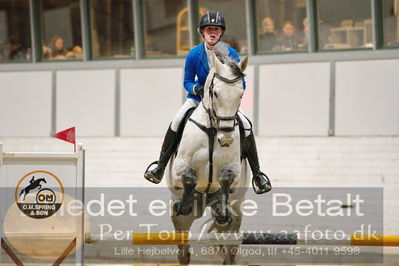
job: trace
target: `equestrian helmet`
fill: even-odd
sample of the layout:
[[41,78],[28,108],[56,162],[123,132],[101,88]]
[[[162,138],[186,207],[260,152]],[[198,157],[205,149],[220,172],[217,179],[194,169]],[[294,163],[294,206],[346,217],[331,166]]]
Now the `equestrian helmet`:
[[217,11],[209,11],[201,17],[199,29],[202,30],[204,27],[209,26],[218,26],[222,28],[224,30],[226,29],[225,20],[221,13]]

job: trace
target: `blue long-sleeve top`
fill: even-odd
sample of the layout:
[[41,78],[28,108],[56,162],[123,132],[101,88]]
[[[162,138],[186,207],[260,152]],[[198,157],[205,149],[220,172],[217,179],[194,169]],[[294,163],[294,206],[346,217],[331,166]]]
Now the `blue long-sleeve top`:
[[[187,94],[187,98],[192,98],[197,101],[201,101],[200,97],[194,95],[193,88],[196,85],[200,85],[204,86],[205,82],[210,70],[208,62],[207,54],[205,50],[205,41],[192,49],[189,53],[186,58],[184,72],[184,87],[188,93]],[[227,45],[229,52],[229,56],[235,59],[238,63],[240,60],[238,54],[234,49]],[[245,80],[243,83],[245,90]]]

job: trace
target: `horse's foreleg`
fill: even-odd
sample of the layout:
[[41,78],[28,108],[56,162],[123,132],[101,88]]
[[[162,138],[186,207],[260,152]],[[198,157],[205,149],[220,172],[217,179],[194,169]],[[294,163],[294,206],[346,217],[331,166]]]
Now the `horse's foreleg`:
[[[183,232],[189,232],[189,230],[195,218],[194,215],[191,214],[187,216],[178,216],[175,212],[172,217],[172,219],[176,232],[182,233]],[[190,245],[178,245],[178,260],[179,264],[188,265],[190,262]]]
[[216,223],[222,226],[230,225],[232,221],[231,215],[228,209],[228,202],[230,190],[233,183],[238,174],[239,170],[238,164],[233,163],[227,166],[221,170],[219,178],[219,182],[221,189],[221,194],[219,199],[217,203],[216,202],[215,215]]
[[[194,211],[192,211],[189,215],[185,216],[181,215],[177,216],[176,212],[173,212],[172,219],[176,232],[190,232],[190,228],[194,220],[201,217],[203,214],[205,206],[203,204],[202,200],[198,200],[196,199],[193,203],[195,207],[194,207]],[[179,264],[188,265],[190,262],[190,245],[178,245],[178,258]],[[198,213],[195,210],[201,210]]]
[[197,184],[197,177],[195,171],[190,168],[188,168],[183,172],[182,176],[183,190],[183,197],[175,203],[175,208],[177,216],[180,215],[189,215],[192,211],[194,195],[194,190]]

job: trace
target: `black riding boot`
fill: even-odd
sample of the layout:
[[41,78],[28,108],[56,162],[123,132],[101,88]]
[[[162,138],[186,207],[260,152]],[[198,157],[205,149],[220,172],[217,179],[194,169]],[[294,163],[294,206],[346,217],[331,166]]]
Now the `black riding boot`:
[[256,145],[255,140],[253,133],[252,131],[249,136],[245,138],[245,149],[244,151],[250,165],[253,174],[252,181],[253,188],[256,194],[260,194],[265,193],[271,190],[272,188],[271,183],[268,177],[262,172],[260,170]]
[[[155,183],[156,184],[160,183],[163,177],[164,171],[167,164],[170,158],[175,151],[177,147],[178,143],[178,134],[172,130],[170,126],[169,126],[168,130],[167,130],[161,150],[159,161],[156,161],[150,164],[146,170],[144,177],[151,182]],[[157,164],[157,167],[152,170],[149,170],[150,167],[155,164]]]

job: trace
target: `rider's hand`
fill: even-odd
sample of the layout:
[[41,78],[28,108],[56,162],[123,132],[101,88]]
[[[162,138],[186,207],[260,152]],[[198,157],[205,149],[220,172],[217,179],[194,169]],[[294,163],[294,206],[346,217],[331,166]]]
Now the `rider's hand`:
[[202,98],[203,98],[204,94],[204,87],[200,85],[195,85],[193,89],[193,91],[194,95],[199,97]]

